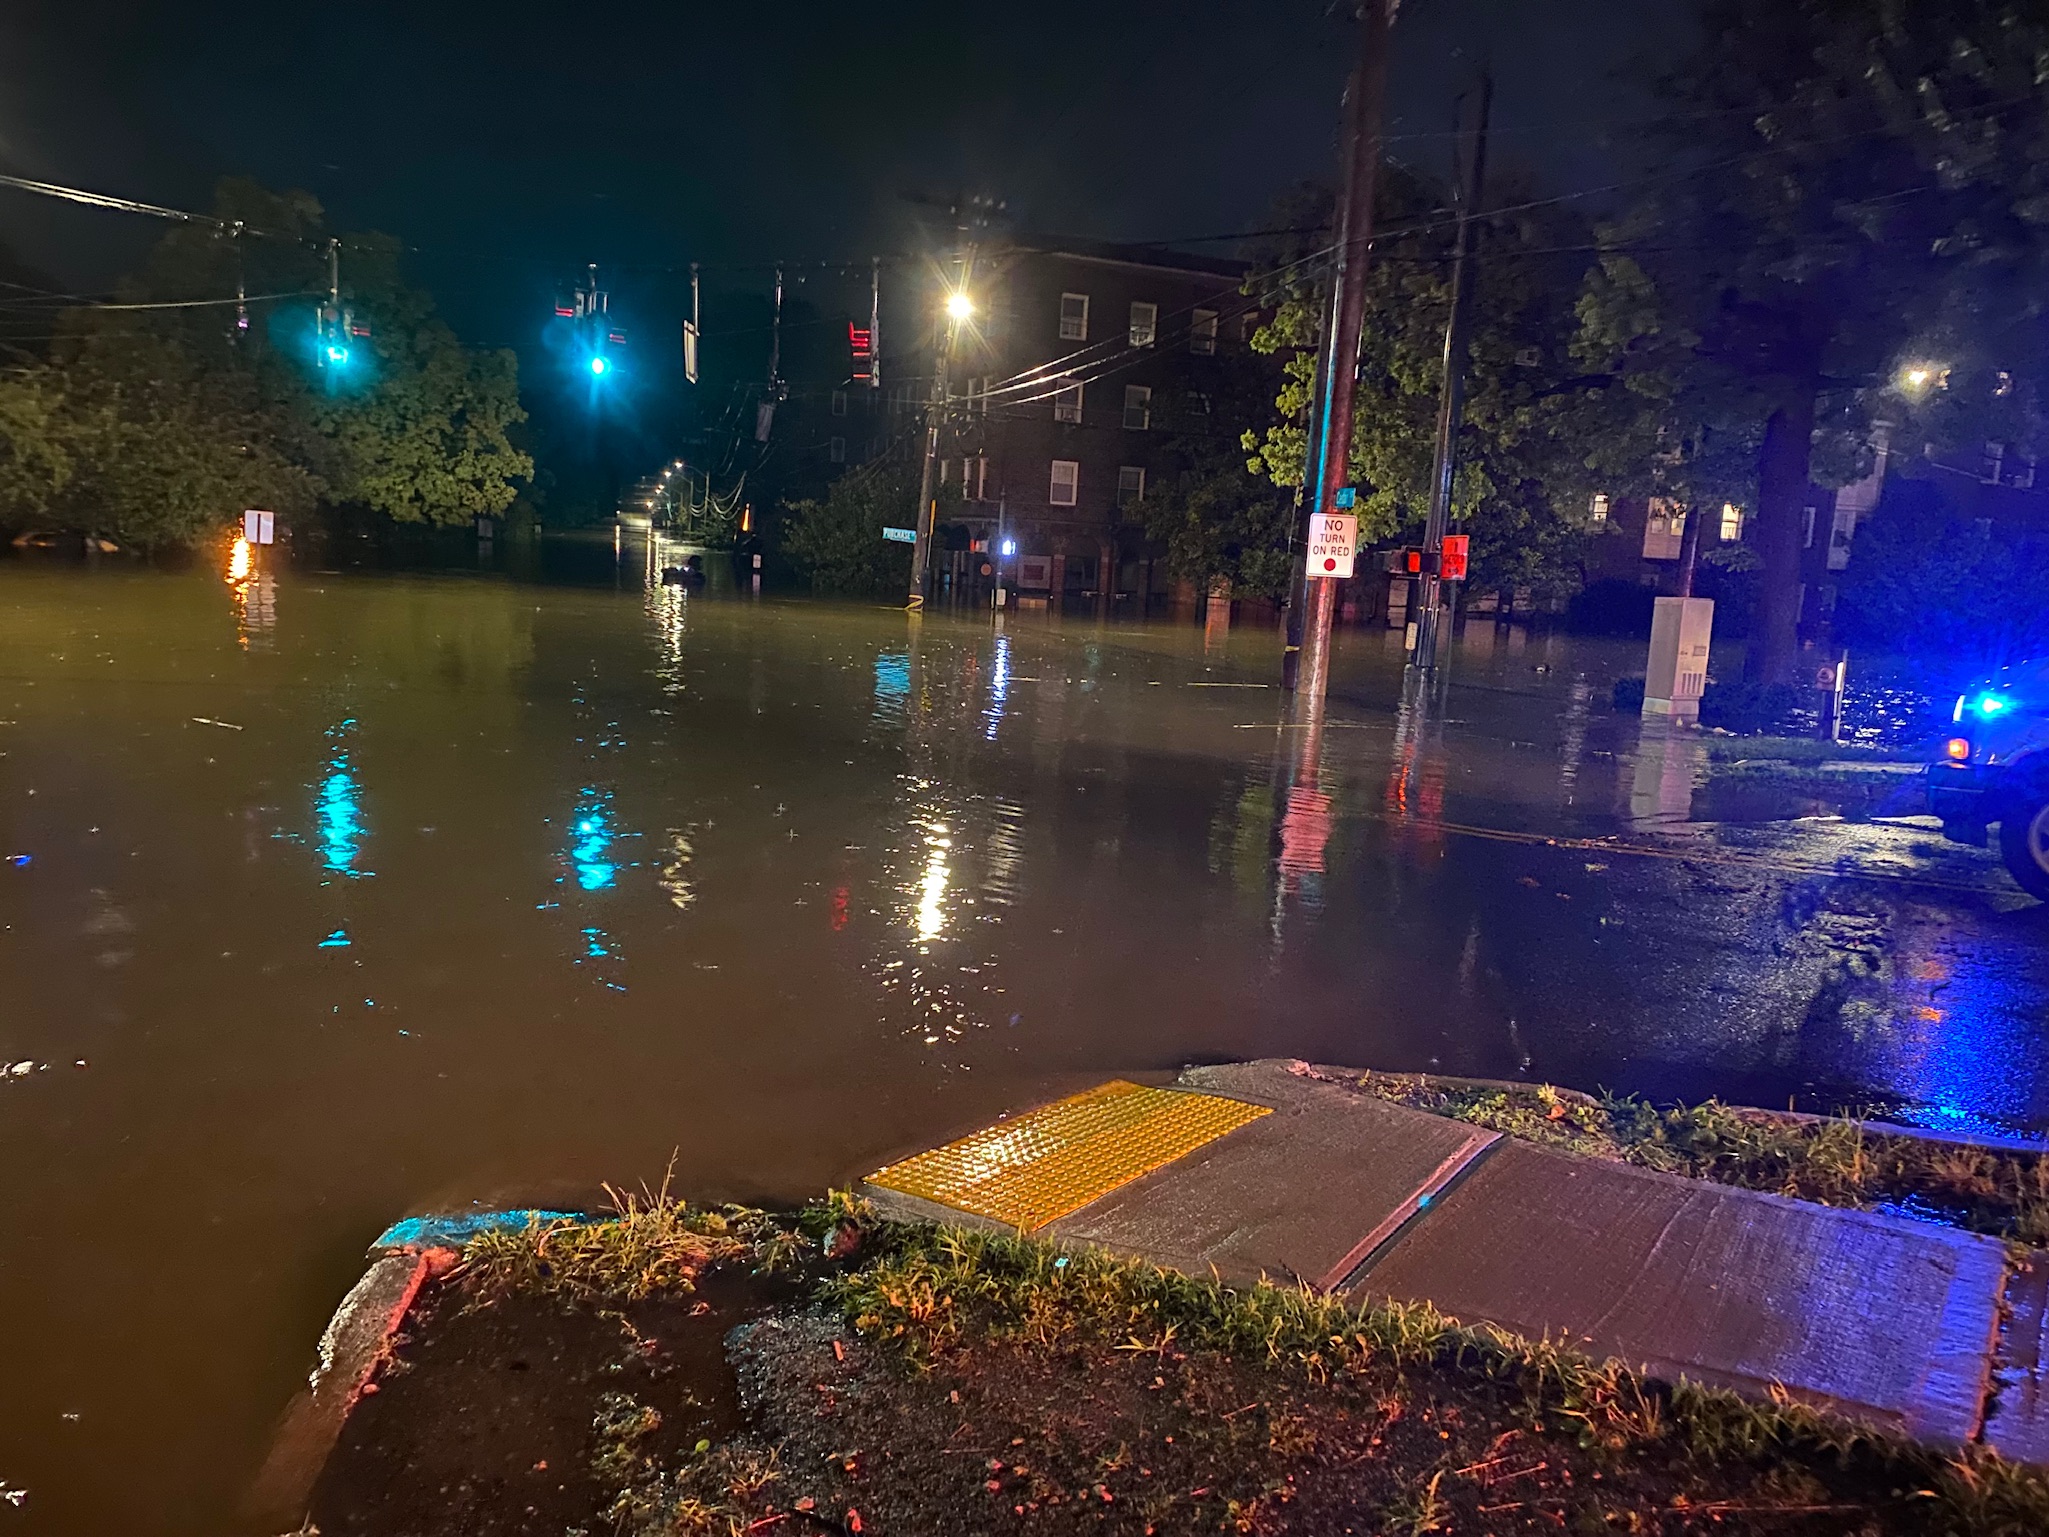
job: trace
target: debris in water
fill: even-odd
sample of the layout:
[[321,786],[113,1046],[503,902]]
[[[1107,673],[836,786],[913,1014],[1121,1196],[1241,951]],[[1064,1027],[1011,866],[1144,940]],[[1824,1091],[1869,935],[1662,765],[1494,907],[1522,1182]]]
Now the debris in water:
[[32,861],[32,856],[26,853],[20,853],[9,856],[8,862],[15,867],[19,868],[28,866]]
[[27,1498],[28,1492],[26,1488],[9,1487],[4,1480],[0,1480],[0,1500],[4,1500],[17,1509],[23,1506]]
[[245,728],[239,725],[207,717],[191,717],[192,722],[235,731],[241,731]]

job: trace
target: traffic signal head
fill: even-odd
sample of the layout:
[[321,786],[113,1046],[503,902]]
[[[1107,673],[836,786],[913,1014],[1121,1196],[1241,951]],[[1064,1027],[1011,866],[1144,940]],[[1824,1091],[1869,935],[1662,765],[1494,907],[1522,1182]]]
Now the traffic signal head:
[[610,371],[609,361],[601,355],[590,357],[588,366],[593,377],[602,377]]
[[337,341],[333,341],[326,344],[324,350],[324,358],[327,363],[337,366],[345,365],[349,357],[348,347]]

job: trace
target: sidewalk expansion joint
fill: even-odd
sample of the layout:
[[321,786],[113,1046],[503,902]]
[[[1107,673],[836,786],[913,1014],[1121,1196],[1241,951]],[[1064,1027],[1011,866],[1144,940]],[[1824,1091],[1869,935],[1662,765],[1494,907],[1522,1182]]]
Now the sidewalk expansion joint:
[[1450,1154],[1413,1197],[1365,1236],[1338,1267],[1316,1285],[1325,1294],[1347,1292],[1363,1283],[1374,1268],[1422,1223],[1443,1198],[1452,1193],[1508,1140],[1497,1134],[1475,1147]]

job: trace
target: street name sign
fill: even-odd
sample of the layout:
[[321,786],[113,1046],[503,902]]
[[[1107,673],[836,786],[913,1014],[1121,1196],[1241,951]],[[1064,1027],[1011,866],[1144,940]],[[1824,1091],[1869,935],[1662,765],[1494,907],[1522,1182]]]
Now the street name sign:
[[1340,513],[1313,513],[1309,519],[1307,570],[1309,577],[1349,578],[1353,575],[1356,550],[1357,515]]
[[882,536],[885,541],[915,544],[916,540],[916,532],[912,529],[889,527],[883,527]]

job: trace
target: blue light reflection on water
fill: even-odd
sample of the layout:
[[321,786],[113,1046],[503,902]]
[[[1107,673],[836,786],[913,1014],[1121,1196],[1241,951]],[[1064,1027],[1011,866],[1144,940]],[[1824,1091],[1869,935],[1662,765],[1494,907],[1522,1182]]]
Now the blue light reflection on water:
[[1894,1118],[1933,1129],[1971,1135],[2011,1135],[2028,1126],[2037,1083],[2046,1066],[2039,1030],[2039,997],[2030,977],[1983,954],[1961,954],[1939,939],[1927,944],[1915,930],[1906,930],[1895,957],[1896,1003],[1892,1025],[1872,1076],[1906,1102]]
[[570,820],[569,859],[580,888],[587,892],[611,888],[621,865],[610,856],[615,836],[612,825],[611,792],[587,785],[579,791],[578,801]]
[[874,690],[873,719],[884,723],[903,720],[908,702],[911,680],[910,654],[903,652],[881,652],[876,655],[874,662]]
[[367,830],[363,813],[361,788],[346,744],[358,725],[354,718],[347,718],[327,730],[325,736],[331,745],[325,775],[317,788],[315,810],[317,835],[323,867],[329,872],[352,880],[375,873],[359,866]]

